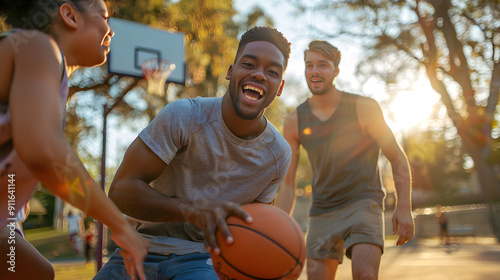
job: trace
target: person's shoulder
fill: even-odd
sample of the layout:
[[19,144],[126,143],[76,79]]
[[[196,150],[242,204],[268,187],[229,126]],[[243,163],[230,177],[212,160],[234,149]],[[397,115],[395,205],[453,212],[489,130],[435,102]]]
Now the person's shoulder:
[[307,98],[304,102],[300,103],[295,109],[295,111],[299,110],[299,111],[303,110],[307,110],[305,109],[309,107],[309,106],[308,102],[310,98]]
[[349,95],[350,95],[355,97],[358,102],[378,103],[377,104],[379,103],[373,98],[368,96],[358,95],[360,94],[347,93],[343,93]]
[[288,113],[285,117],[284,122],[284,126],[285,128],[289,128],[297,126],[298,120],[298,112],[296,107],[294,110]]
[[286,140],[283,136],[276,128],[273,124],[268,121],[268,129],[266,129],[270,132],[267,139],[271,140],[267,144],[271,146],[271,149],[275,150],[279,150],[283,153],[292,155],[291,154],[291,150],[290,146]]
[[47,34],[37,30],[20,30],[13,32],[7,36],[7,40],[13,48],[21,50],[24,48],[28,48],[37,47],[39,51],[41,51],[47,48],[52,49],[57,48],[57,44],[53,38]]
[[198,97],[194,97],[196,98],[191,98],[179,99],[172,102],[168,104],[168,106],[181,109],[208,109],[211,107],[215,107],[216,103],[217,105],[218,98]]
[[273,129],[274,135],[271,142],[269,143],[269,147],[272,153],[275,157],[276,162],[285,165],[290,163],[292,156],[292,150],[290,145],[288,142],[277,129],[273,126]]
[[178,99],[169,103],[163,108],[161,113],[159,114],[169,114],[169,115],[173,114],[179,116],[190,116],[192,112],[191,112],[196,106],[195,102],[192,102],[192,99]]
[[196,129],[208,122],[216,118],[218,106],[219,103],[218,98],[197,97],[195,98],[180,99],[172,102],[165,107],[160,114],[160,118],[174,120],[187,128]]
[[298,108],[296,108],[291,111],[292,112],[287,113],[285,117],[285,121],[288,120],[297,120],[298,112]]
[[361,95],[351,94],[349,95],[355,96],[356,100],[357,109],[362,112],[366,110],[371,110],[380,109],[380,105],[378,101],[371,97],[363,96]]
[[180,99],[173,102],[169,104],[174,110],[179,111],[180,114],[199,117],[206,115],[210,112],[217,110],[220,103],[219,98],[199,97],[194,98]]
[[14,51],[15,56],[22,57],[26,57],[30,59],[43,60],[47,60],[56,58],[61,63],[62,57],[57,42],[49,35],[37,30],[19,30],[12,33],[2,40],[4,44],[5,44]]

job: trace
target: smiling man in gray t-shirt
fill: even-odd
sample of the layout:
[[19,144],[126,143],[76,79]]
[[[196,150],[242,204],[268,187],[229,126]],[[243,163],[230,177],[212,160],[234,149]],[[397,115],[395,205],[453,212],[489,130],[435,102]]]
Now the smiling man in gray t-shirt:
[[[291,44],[274,28],[258,27],[246,32],[241,39],[234,64],[229,67],[226,78],[229,82],[228,90],[223,97],[178,100],[167,105],[130,146],[111,186],[109,195],[142,235],[151,241],[150,252],[144,263],[145,275],[153,280],[163,276],[169,279],[217,279],[210,257],[209,252],[220,253],[214,232],[219,228],[228,243],[234,241],[224,220],[232,214],[251,223],[251,217],[241,209],[240,205],[256,202],[271,203],[279,186],[285,177],[291,160],[291,148],[276,129],[263,115],[265,109],[282,92],[284,84],[283,76],[286,68]],[[94,279],[106,279],[124,276],[128,256],[115,253]]]

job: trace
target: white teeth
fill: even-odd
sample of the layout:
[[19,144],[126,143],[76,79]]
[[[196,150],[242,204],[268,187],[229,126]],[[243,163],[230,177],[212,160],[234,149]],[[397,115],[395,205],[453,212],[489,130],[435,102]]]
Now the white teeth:
[[263,91],[260,89],[256,87],[249,85],[245,85],[243,89],[245,90],[248,89],[258,92],[262,97],[263,95]]
[[250,100],[255,101],[259,99],[257,98],[255,98],[246,94],[244,94],[246,98],[248,98]]

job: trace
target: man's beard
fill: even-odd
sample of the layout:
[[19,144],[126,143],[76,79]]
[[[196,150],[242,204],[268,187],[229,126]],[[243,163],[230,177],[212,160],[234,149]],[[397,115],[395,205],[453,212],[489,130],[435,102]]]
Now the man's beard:
[[309,88],[311,93],[314,95],[322,95],[326,94],[329,90],[329,89],[325,87],[326,88],[324,88],[320,90],[311,90],[311,88]]
[[329,81],[324,82],[326,81],[324,80],[326,79],[322,78],[324,85],[324,87],[319,89],[313,89],[312,85],[310,85],[311,81],[308,82],[308,87],[310,91],[313,95],[319,95],[317,96],[324,95],[327,93],[334,87],[335,77],[334,78],[331,82],[331,85]]
[[253,120],[260,116],[261,112],[262,111],[247,113],[245,113],[241,110],[239,102],[239,95],[237,90],[235,88],[234,92],[236,93],[233,93],[230,89],[230,95],[232,103],[234,109],[236,114],[241,118],[247,120]]

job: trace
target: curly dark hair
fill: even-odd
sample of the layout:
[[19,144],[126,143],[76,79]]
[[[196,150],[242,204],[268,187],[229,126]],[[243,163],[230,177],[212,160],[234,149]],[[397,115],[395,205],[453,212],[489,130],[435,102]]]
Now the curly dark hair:
[[288,62],[289,57],[291,50],[291,43],[285,38],[283,34],[274,28],[270,27],[254,27],[254,28],[247,30],[242,36],[239,43],[235,61],[238,58],[241,52],[248,43],[255,41],[266,41],[271,43],[275,45],[280,50],[284,57],[285,61],[284,69],[286,69]]
[[73,6],[78,11],[82,12],[92,3],[96,0],[0,0],[0,16],[5,17],[5,22],[15,28],[28,29],[35,29],[47,33],[49,32],[48,28],[56,17],[58,9],[62,4],[67,3]]

